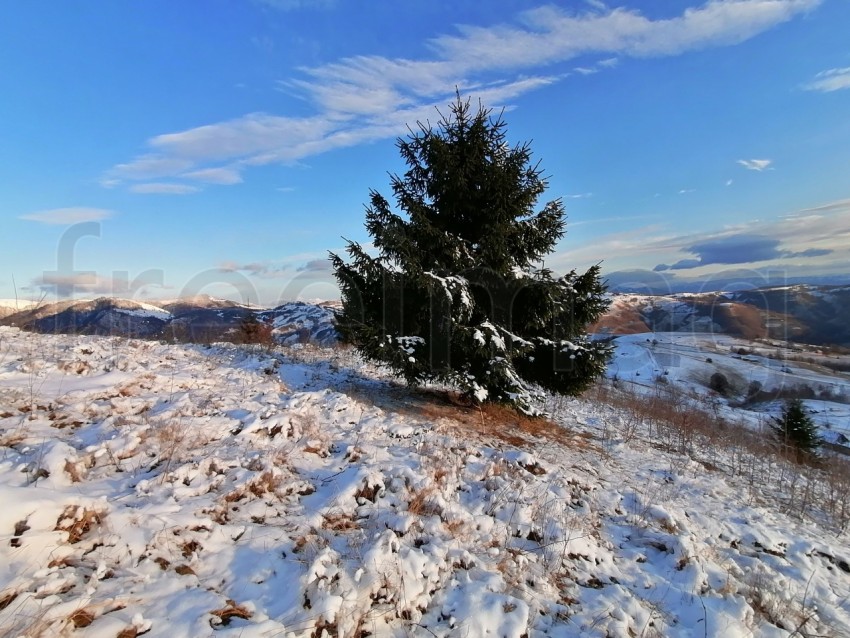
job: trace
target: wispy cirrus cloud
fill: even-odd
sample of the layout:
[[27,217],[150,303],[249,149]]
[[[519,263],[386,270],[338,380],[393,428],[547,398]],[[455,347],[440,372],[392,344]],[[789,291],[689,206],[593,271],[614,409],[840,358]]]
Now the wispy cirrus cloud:
[[803,86],[804,90],[823,92],[831,92],[844,89],[850,89],[850,67],[830,69],[820,72],[814,76],[813,80]]
[[173,156],[145,154],[129,162],[119,164],[110,169],[107,180],[117,183],[124,179],[147,180],[173,176],[191,168],[194,164],[185,158]]
[[[654,19],[634,9],[607,7],[603,2],[590,2],[584,11],[571,11],[548,5],[520,13],[512,21],[487,27],[462,25],[427,42],[431,55],[417,60],[370,55],[354,56],[299,70],[300,76],[281,81],[281,89],[297,93],[313,106],[314,114],[303,117],[254,112],[229,120],[160,135],[149,139],[147,152],[106,172],[104,184],[180,176],[205,183],[236,184],[235,175],[249,166],[293,162],[328,151],[403,134],[408,123],[434,116],[433,107],[450,101],[455,88],[474,94],[492,107],[564,79],[572,73],[554,67],[581,57],[599,60],[574,67],[576,74],[590,74],[615,67],[621,58],[670,56],[708,47],[738,44],[818,6],[823,0],[707,0],[704,4],[688,8],[672,18]],[[310,4],[299,0],[263,0],[266,5],[288,10]],[[220,181],[209,182],[214,174]]]
[[192,171],[182,174],[183,178],[196,180],[205,183],[223,185],[231,185],[243,182],[240,172],[232,168],[219,167],[217,168],[209,168]]
[[155,194],[178,195],[184,195],[198,192],[200,188],[188,184],[166,183],[146,183],[134,184],[128,189],[132,192],[140,194]]
[[760,172],[769,168],[773,161],[769,159],[738,159],[737,163],[747,169]]
[[67,207],[47,210],[21,215],[20,219],[37,222],[50,225],[68,225],[86,222],[95,222],[104,220],[113,216],[113,212],[105,209],[85,207]]
[[673,18],[654,20],[633,9],[596,7],[597,11],[575,14],[551,5],[544,6],[521,13],[517,24],[492,27],[458,27],[459,34],[438,37],[432,42],[442,58],[465,60],[469,68],[519,68],[553,63],[590,53],[639,57],[673,55],[710,46],[735,44],[746,40],[819,5],[822,0],[712,0],[699,7],[687,7],[681,15]]
[[291,266],[285,263],[272,263],[267,261],[243,263],[227,260],[218,264],[217,269],[223,273],[242,273],[251,277],[255,277],[263,279],[277,279],[290,276],[295,269]]

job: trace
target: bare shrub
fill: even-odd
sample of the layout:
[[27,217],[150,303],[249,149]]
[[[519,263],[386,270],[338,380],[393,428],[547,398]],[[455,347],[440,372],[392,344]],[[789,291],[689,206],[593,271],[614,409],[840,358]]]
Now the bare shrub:
[[850,460],[842,457],[832,457],[829,462],[829,471],[824,473],[823,490],[823,506],[835,522],[839,530],[843,532],[847,530],[850,522]]

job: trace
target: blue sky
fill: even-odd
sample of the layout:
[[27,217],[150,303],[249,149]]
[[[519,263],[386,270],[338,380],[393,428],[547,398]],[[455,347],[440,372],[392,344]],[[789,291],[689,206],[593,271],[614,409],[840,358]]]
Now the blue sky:
[[325,256],[344,247],[343,237],[368,244],[363,213],[370,187],[390,195],[387,173],[404,171],[393,141],[417,120],[434,120],[456,91],[504,111],[511,142],[528,141],[550,180],[544,200],[563,197],[568,215],[567,235],[545,264],[561,272],[601,262],[612,283],[649,282],[675,287],[694,282],[850,275],[850,3],[845,0],[682,0],[534,2],[380,1],[323,0],[87,1],[68,3],[34,0],[0,5],[0,221],[0,298],[113,294],[142,299],[204,293],[268,304],[291,298],[315,299],[337,296]]

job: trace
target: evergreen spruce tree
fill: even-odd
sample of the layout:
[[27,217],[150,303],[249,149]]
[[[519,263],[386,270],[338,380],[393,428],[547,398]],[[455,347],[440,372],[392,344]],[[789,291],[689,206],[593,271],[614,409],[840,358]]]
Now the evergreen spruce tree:
[[269,346],[273,344],[272,326],[260,321],[254,312],[247,311],[242,318],[236,333],[235,342],[243,344],[257,344]]
[[798,462],[805,461],[810,462],[818,460],[818,448],[823,442],[811,417],[806,413],[803,401],[798,398],[787,400],[781,417],[774,417],[774,424],[771,426],[781,442],[793,455]]
[[561,394],[579,394],[603,373],[611,350],[606,343],[588,340],[585,330],[608,306],[598,264],[580,275],[573,271],[559,277],[541,264],[566,231],[562,201],[552,200],[535,213],[535,204],[547,185],[537,164],[532,164],[529,143],[511,147],[506,143],[505,122],[480,105],[476,111],[459,94],[436,128],[419,123],[419,130],[396,142],[408,169],[403,176],[391,175],[391,185],[398,214],[381,194],[371,190],[365,224],[378,255],[370,255],[357,242],[348,243],[349,263],[333,253],[331,258],[342,296],[343,307],[337,318],[340,335],[369,359],[386,364],[411,385],[437,381],[458,387],[471,401],[500,401],[532,414],[541,387]]

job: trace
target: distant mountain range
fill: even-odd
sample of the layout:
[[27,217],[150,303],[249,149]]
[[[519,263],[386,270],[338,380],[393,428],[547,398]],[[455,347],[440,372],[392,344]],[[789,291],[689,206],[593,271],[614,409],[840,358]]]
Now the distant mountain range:
[[[609,312],[590,329],[595,333],[628,334],[647,332],[691,332],[724,334],[747,339],[771,338],[820,345],[850,346],[850,286],[794,285],[734,292],[686,293],[667,295],[614,294]],[[286,303],[271,309],[262,309],[206,296],[154,303],[111,298],[35,305],[19,310],[0,299],[0,325],[11,325],[38,332],[122,336],[180,341],[207,342],[238,339],[244,322],[255,319],[268,327],[277,343],[311,342],[327,346],[337,340],[332,303],[312,304],[300,302]]]
[[155,304],[107,297],[83,301],[69,301],[31,306],[21,310],[0,304],[0,325],[9,325],[36,332],[120,336],[178,341],[208,342],[239,339],[244,322],[256,320],[266,325],[276,341],[282,343],[308,342],[329,345],[336,341],[332,304],[310,304],[299,302],[286,303],[271,309],[261,309],[203,295]]
[[614,334],[629,334],[645,332],[687,332],[716,333],[749,339],[770,338],[819,345],[836,345],[850,347],[850,286],[828,286],[796,285],[755,289],[735,292],[685,293],[663,296],[627,294],[614,294],[610,311],[593,327],[593,331]]

